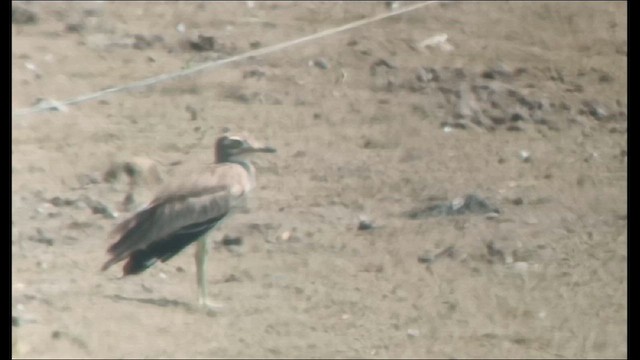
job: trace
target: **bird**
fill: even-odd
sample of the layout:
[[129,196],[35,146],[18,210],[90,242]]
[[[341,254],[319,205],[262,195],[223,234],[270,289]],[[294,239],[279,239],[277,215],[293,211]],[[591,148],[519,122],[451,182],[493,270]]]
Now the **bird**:
[[194,174],[180,174],[180,177],[164,186],[146,206],[114,227],[108,236],[115,240],[106,251],[110,256],[100,270],[105,271],[115,264],[125,260],[122,277],[140,274],[158,262],[166,262],[192,244],[196,243],[195,257],[199,305],[208,308],[218,307],[207,298],[206,264],[209,247],[207,234],[237,209],[245,204],[247,196],[255,186],[255,168],[248,159],[249,155],[255,153],[276,153],[276,148],[261,145],[247,134],[239,135],[223,135],[216,140],[214,148],[214,163]]

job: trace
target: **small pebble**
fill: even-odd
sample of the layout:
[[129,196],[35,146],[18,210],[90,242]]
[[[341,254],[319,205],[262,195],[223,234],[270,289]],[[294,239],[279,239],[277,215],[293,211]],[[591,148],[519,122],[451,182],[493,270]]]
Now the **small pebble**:
[[330,66],[328,62],[323,58],[319,58],[311,61],[309,63],[310,66],[314,66],[321,69],[325,70],[330,68]]
[[291,231],[284,231],[280,236],[280,240],[284,241],[288,241],[291,237]]
[[373,228],[373,226],[372,222],[368,217],[364,215],[360,215],[359,217],[358,230],[369,230]]
[[435,259],[435,258],[431,252],[427,251],[426,250],[423,254],[418,257],[418,262],[420,263],[424,263],[428,264],[432,263]]
[[226,235],[225,235],[222,240],[222,245],[225,246],[238,246],[242,245],[243,241],[244,240],[240,237],[234,237]]
[[530,162],[531,160],[531,154],[529,151],[525,150],[521,150],[519,154],[522,161],[526,163]]
[[462,197],[458,197],[451,201],[451,206],[453,211],[455,211],[461,208],[465,203],[465,199]]

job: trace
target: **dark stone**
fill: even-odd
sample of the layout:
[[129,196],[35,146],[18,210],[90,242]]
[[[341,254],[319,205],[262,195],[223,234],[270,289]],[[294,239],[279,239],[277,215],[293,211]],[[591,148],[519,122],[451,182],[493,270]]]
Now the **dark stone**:
[[513,122],[523,121],[525,120],[525,116],[521,115],[523,114],[519,112],[515,112],[511,113],[509,120]]
[[134,35],[134,42],[132,46],[135,49],[140,50],[144,50],[153,47],[154,44],[158,42],[162,42],[163,41],[162,37],[158,36],[158,35],[151,37],[144,36],[144,35],[143,35],[138,34]]
[[330,68],[330,66],[327,60],[323,58],[313,59],[313,65],[320,69],[325,70]]
[[115,219],[117,216],[108,206],[101,202],[90,198],[88,196],[84,196],[82,200],[83,200],[86,205],[90,208],[93,214],[99,214],[109,219]]
[[37,234],[29,237],[29,240],[39,243],[44,244],[49,246],[53,246],[55,241],[52,238],[45,235],[41,228],[37,228],[36,230]]
[[361,219],[358,224],[358,225],[357,229],[362,231],[363,230],[369,230],[373,228],[373,224],[369,220],[365,219]]
[[12,24],[26,25],[27,24],[35,24],[38,20],[37,16],[35,12],[24,7],[15,5],[12,5]]
[[79,33],[85,30],[85,25],[81,23],[70,23],[66,25],[65,30],[68,32],[75,33]]
[[504,251],[496,247],[493,241],[489,241],[486,245],[487,254],[492,262],[496,259],[501,263],[505,263],[505,258]]
[[482,73],[482,77],[486,79],[492,79],[490,80],[501,79],[507,79],[511,77],[512,73],[504,66],[496,66],[486,70]]
[[58,196],[52,197],[49,201],[53,206],[58,207],[71,206],[76,204],[77,200],[72,199],[68,199],[62,198]]
[[594,101],[590,101],[586,100],[582,102],[582,103],[586,110],[588,114],[598,121],[603,120],[609,116],[609,112],[607,110],[603,105],[598,103]]
[[242,245],[243,241],[244,240],[240,237],[234,237],[226,235],[225,235],[222,240],[222,245],[225,246],[238,246]]
[[189,42],[189,44],[193,50],[198,51],[211,51],[215,50],[217,43],[215,37],[211,36],[202,35],[198,35],[198,38]]
[[412,210],[406,213],[407,216],[412,219],[447,216],[455,216],[467,214],[477,214],[500,213],[500,210],[490,204],[484,199],[474,194],[469,194],[463,198],[461,203],[455,204],[453,202],[449,202],[431,205],[425,207]]
[[258,69],[253,69],[251,70],[245,71],[243,74],[243,79],[251,78],[255,78],[259,79],[263,78],[266,74],[265,72]]

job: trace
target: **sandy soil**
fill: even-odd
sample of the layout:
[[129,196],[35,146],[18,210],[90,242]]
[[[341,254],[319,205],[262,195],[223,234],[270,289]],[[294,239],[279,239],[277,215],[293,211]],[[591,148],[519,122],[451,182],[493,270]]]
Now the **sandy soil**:
[[[625,2],[537,3],[442,3],[279,52],[131,92],[122,92],[71,106],[66,110],[12,118],[12,292],[14,357],[204,358],[209,357],[390,357],[611,358],[627,357],[627,14]],[[62,100],[285,41],[388,11],[383,3],[216,3],[43,3],[13,4],[12,82],[14,111],[34,105],[39,98]],[[112,226],[147,201],[162,181],[154,181],[154,166],[162,179],[189,175],[189,168],[210,162],[214,138],[228,131],[249,133],[279,149],[278,155],[256,157],[259,184],[246,210],[209,235],[214,245],[208,266],[211,297],[226,305],[220,313],[198,310],[193,247],[139,276],[119,280],[120,268],[100,272]],[[499,213],[435,216],[424,208],[451,201],[472,193],[499,209]],[[140,181],[133,185],[116,171],[124,163],[138,166]],[[441,33],[448,36],[445,46],[420,44]],[[242,246],[221,246],[224,235],[242,237]],[[374,229],[357,230],[360,215],[370,217]],[[122,203],[131,192],[133,203]]]

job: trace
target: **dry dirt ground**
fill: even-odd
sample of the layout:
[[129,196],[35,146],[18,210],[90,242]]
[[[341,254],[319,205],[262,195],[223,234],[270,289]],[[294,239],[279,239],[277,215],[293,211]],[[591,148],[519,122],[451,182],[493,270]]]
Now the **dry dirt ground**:
[[[433,5],[282,51],[129,92],[116,93],[55,111],[12,117],[12,272],[13,354],[18,357],[79,357],[152,358],[263,357],[386,358],[390,357],[613,358],[627,357],[627,12],[625,3],[471,3]],[[382,3],[246,3],[43,2],[13,4],[12,47],[13,111],[34,105],[38,99],[62,100],[286,41],[390,10]],[[211,297],[226,306],[217,313],[198,310],[193,247],[138,276],[121,279],[119,266],[100,273],[112,226],[149,200],[157,186],[172,176],[189,176],[191,166],[210,164],[214,139],[225,132],[246,132],[278,148],[278,154],[257,156],[258,186],[247,208],[210,235],[213,249],[208,266]],[[497,209],[463,205],[455,199],[472,193]],[[242,238],[241,246],[223,246],[223,235]],[[373,229],[357,230],[360,215],[371,218]],[[122,166],[134,170],[131,184]]]

